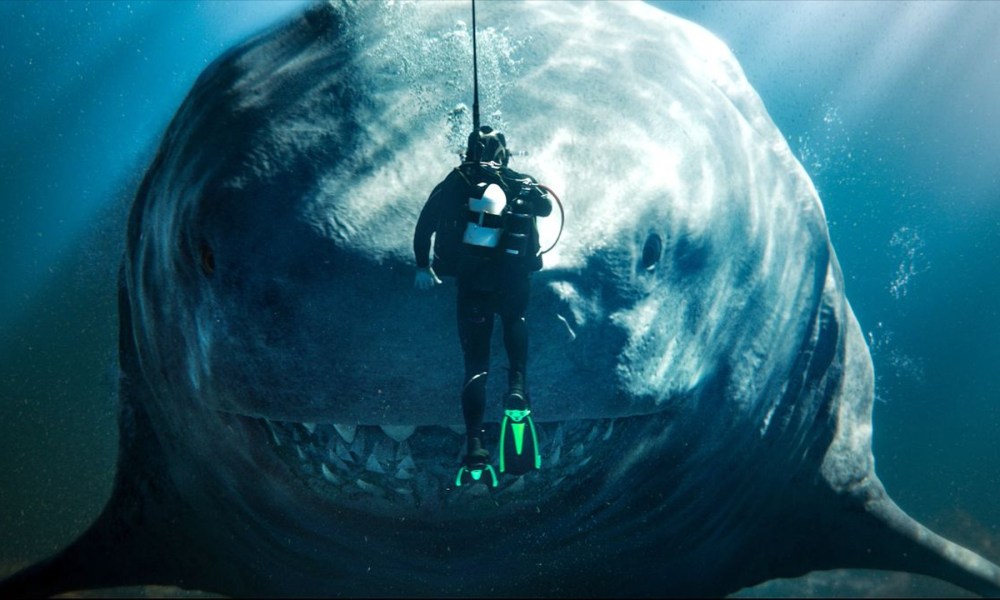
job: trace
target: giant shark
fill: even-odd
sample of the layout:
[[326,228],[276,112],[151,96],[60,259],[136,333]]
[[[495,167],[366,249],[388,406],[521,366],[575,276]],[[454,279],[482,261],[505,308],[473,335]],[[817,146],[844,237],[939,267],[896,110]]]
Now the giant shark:
[[[702,28],[640,3],[482,3],[479,51],[485,122],[504,129],[515,153],[512,165],[534,175],[563,198],[563,236],[533,280],[529,380],[542,446],[542,470],[519,477],[503,477],[498,487],[454,485],[464,440],[459,399],[462,373],[451,282],[424,294],[413,290],[412,230],[427,193],[453,168],[469,125],[471,39],[467,3],[343,1],[320,4],[228,51],[205,70],[174,117],[134,199],[120,279],[120,448],[113,494],[96,522],[66,549],[2,582],[4,597],[137,584],[165,584],[231,595],[722,595],[775,578],[846,566],[925,573],[987,596],[1000,593],[1000,567],[920,526],[892,502],[875,473],[871,448],[872,360],[849,303],[816,190],[726,46]],[[560,218],[542,220],[543,244],[556,238]],[[499,388],[487,417],[495,446]],[[493,382],[504,365],[496,351]]]

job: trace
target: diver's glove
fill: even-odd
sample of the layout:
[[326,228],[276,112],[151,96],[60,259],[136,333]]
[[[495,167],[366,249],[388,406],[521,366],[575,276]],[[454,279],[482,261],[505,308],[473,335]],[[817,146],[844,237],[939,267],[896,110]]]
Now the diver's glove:
[[443,282],[437,277],[432,268],[428,267],[426,268],[418,268],[415,276],[414,287],[419,290],[425,291],[430,289],[436,285]]

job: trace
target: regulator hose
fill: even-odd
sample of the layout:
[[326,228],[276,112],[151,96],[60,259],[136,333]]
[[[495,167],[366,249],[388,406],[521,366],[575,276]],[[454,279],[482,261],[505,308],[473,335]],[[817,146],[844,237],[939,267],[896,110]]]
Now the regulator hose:
[[538,255],[540,256],[554,249],[558,243],[564,228],[565,220],[565,215],[563,206],[559,197],[550,187],[542,184],[535,184],[541,189],[554,198],[559,209],[560,215],[560,222],[559,231],[556,238],[548,248],[539,252]]

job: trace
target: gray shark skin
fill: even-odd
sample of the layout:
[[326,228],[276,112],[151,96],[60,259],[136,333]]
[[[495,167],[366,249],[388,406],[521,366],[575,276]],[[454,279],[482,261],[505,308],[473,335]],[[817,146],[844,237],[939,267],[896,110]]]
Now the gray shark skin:
[[[565,202],[565,232],[533,280],[529,382],[541,435],[543,469],[519,478],[503,477],[498,489],[453,485],[463,442],[460,406],[461,356],[455,332],[453,282],[423,294],[413,289],[412,230],[427,194],[451,169],[469,126],[471,43],[467,3],[337,2],[315,6],[296,19],[233,48],[205,70],[174,118],[134,200],[120,284],[121,444],[114,493],[96,523],[66,550],[0,584],[4,597],[137,584],[165,584],[232,595],[722,595],[775,578],[846,566],[926,573],[987,596],[1000,594],[1000,567],[916,524],[890,500],[875,474],[871,450],[872,362],[850,306],[817,194],[728,49],[703,29],[639,3],[482,3],[479,8],[483,121],[504,129],[515,153],[512,164],[555,189]],[[496,341],[489,417],[494,455],[504,355]],[[556,235],[558,215],[542,222],[543,243]]]

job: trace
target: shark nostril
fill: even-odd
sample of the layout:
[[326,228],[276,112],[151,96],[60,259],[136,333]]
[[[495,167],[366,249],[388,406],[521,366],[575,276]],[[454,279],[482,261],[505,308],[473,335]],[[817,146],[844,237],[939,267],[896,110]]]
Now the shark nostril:
[[641,270],[651,271],[654,270],[662,255],[662,241],[659,235],[655,233],[650,233],[647,238],[643,248],[640,267]]

